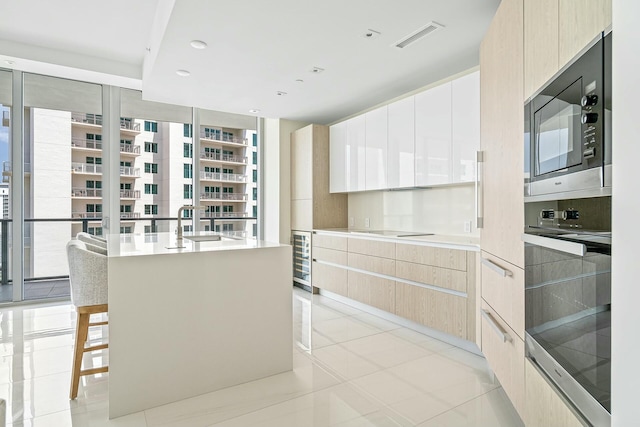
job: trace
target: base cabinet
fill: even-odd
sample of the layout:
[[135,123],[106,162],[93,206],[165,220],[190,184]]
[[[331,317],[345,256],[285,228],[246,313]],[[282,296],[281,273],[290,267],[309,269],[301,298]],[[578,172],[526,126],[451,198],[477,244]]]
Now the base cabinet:
[[578,416],[571,410],[538,370],[531,361],[525,360],[525,377],[526,389],[525,396],[526,400],[525,421],[527,427],[545,427],[549,426],[562,427],[581,427],[584,425]]

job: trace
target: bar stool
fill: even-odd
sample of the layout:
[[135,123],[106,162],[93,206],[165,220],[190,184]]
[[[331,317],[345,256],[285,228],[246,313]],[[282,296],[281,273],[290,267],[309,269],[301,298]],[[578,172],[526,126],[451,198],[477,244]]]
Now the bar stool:
[[106,240],[90,234],[85,232],[80,232],[76,234],[76,239],[88,244],[104,249],[106,252],[107,248],[107,244]]
[[108,321],[90,322],[91,314],[108,313],[107,260],[106,255],[90,249],[84,242],[77,240],[71,240],[66,247],[69,266],[69,274],[71,289],[71,300],[76,309],[77,314],[76,333],[71,382],[70,399],[77,398],[80,377],[82,376],[108,372],[108,366],[104,366],[90,369],[82,370],[82,359],[85,352],[107,349],[109,344],[103,344],[90,347],[85,347],[88,335],[88,330],[90,326],[108,325]]

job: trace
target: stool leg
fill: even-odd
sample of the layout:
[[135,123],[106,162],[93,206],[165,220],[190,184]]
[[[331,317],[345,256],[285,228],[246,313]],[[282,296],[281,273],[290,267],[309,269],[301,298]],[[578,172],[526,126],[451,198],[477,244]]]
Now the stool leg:
[[70,399],[74,399],[77,397],[81,370],[84,346],[87,339],[90,316],[88,313],[78,313],[77,317],[76,334],[74,349],[74,357],[73,362],[71,382]]

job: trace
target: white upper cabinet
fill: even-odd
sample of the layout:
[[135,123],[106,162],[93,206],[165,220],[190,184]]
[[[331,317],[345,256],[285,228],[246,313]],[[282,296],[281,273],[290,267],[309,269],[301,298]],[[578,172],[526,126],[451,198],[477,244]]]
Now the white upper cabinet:
[[330,193],[336,193],[347,192],[347,187],[346,140],[346,122],[342,122],[330,127]]
[[480,80],[479,71],[458,78],[452,82],[452,177],[452,183],[471,182],[476,180],[476,152],[480,146]]
[[452,135],[452,103],[451,94],[452,82],[444,84],[430,89],[415,96],[415,162],[416,186],[447,184],[452,182],[452,151],[451,147]]
[[409,97],[388,105],[388,136],[387,181],[387,188],[403,188],[415,186],[415,162],[414,139],[415,126],[414,113],[414,97]]
[[347,183],[347,192],[365,191],[366,169],[365,163],[366,159],[365,153],[366,145],[366,115],[360,115],[346,121],[346,151],[347,159],[346,163],[347,167],[346,173]]
[[365,182],[365,189],[370,190],[387,189],[387,132],[388,128],[387,111],[387,106],[365,113],[366,128],[365,169],[366,173]]

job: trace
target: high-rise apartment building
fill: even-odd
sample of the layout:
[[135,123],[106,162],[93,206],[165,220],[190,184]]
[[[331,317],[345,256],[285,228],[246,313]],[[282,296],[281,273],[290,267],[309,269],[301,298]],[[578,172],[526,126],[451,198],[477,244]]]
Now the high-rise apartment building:
[[[119,181],[120,187],[120,233],[150,233],[174,230],[177,224],[175,220],[179,207],[186,205],[201,205],[206,208],[200,212],[202,230],[219,231],[235,237],[256,237],[255,221],[246,219],[257,216],[257,156],[255,131],[207,125],[199,127],[200,153],[195,153],[193,147],[193,130],[191,124],[144,120],[131,117],[121,117],[119,149],[120,155]],[[25,217],[39,219],[75,219],[81,222],[34,222],[26,226],[25,277],[48,277],[66,274],[66,254],[50,242],[65,242],[84,229],[94,235],[102,235],[103,208],[102,115],[35,108],[25,110],[25,119],[29,144],[25,149],[25,170],[34,172],[25,174]],[[194,177],[194,162],[199,162],[200,176]],[[198,180],[200,190],[198,195],[193,192],[194,179]],[[194,228],[190,221],[183,221],[186,232]],[[185,210],[185,217],[190,218],[193,212]],[[8,189],[5,207],[8,215]]]

